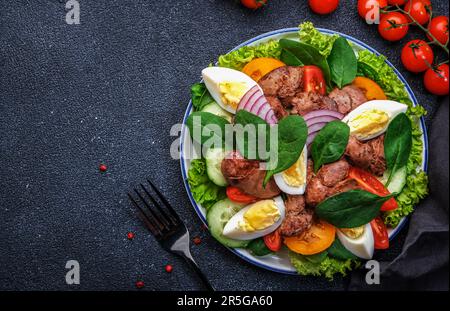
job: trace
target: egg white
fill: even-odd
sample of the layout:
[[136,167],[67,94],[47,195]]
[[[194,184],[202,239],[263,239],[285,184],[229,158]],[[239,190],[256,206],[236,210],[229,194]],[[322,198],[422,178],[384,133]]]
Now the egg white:
[[[236,110],[223,102],[219,86],[220,83],[225,82],[244,82],[247,87],[246,91],[241,95],[243,96],[249,90],[254,86],[259,85],[254,80],[247,75],[239,71],[228,68],[220,67],[209,67],[202,70],[202,76],[206,87],[214,99],[222,108],[231,113],[235,114]],[[261,91],[262,93],[262,89],[258,86]]]
[[356,256],[360,258],[367,259],[367,260],[372,258],[374,253],[374,238],[372,229],[370,223],[364,225],[364,232],[362,236],[356,239],[353,239],[344,234],[341,230],[337,229],[337,235],[340,241],[346,249]]
[[373,100],[365,103],[361,105],[352,111],[346,116],[341,120],[345,123],[348,123],[355,118],[360,115],[369,110],[379,110],[384,112],[389,116],[389,121],[384,128],[377,132],[373,134],[366,137],[358,137],[358,139],[363,140],[369,140],[379,136],[386,132],[390,122],[399,114],[407,112],[408,106],[406,105],[395,101],[389,100]]
[[300,195],[304,194],[306,187],[307,165],[307,157],[308,159],[307,149],[306,144],[302,152],[303,154],[304,152],[304,161],[299,165],[303,165],[304,173],[304,184],[303,184],[298,187],[292,186],[287,184],[283,177],[283,172],[274,175],[274,179],[277,185],[280,189],[282,191],[285,193],[292,195]]
[[245,207],[233,216],[227,223],[224,228],[223,232],[223,236],[237,240],[252,240],[266,235],[276,230],[281,224],[285,217],[285,207],[283,199],[279,196],[274,198],[273,199],[278,209],[280,214],[280,218],[273,224],[265,229],[261,230],[257,230],[252,232],[247,232],[242,229],[239,225],[239,223],[244,221],[244,215],[250,208],[252,204]]

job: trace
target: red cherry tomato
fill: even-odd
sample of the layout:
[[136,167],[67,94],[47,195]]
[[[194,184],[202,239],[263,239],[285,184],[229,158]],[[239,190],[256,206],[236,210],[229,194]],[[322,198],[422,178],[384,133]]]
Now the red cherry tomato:
[[312,11],[318,14],[329,14],[335,11],[339,5],[339,0],[309,0],[309,5]]
[[318,93],[322,95],[326,95],[326,83],[322,72],[320,68],[316,66],[311,65],[309,66],[304,66],[303,83],[305,92],[313,92]]
[[388,232],[386,226],[381,218],[382,217],[377,217],[370,222],[371,227],[373,232],[375,245],[374,244],[375,249],[385,249],[389,248],[389,239]]
[[282,240],[281,235],[278,229],[273,232],[263,237],[264,241],[264,242],[268,249],[269,249],[274,252],[276,252],[280,250],[282,245]]
[[254,9],[255,10],[267,4],[267,0],[241,0],[242,5],[250,9]]
[[[449,22],[449,18],[445,16],[437,16],[432,19],[428,27],[428,28],[431,33],[440,43],[445,45],[448,43],[449,37],[449,30],[448,26]],[[427,35],[430,40],[432,40],[432,38],[428,35]]]
[[253,196],[246,194],[236,187],[230,186],[228,186],[226,190],[227,197],[232,201],[239,203],[244,203],[246,204],[251,203],[257,201],[257,198]]
[[[349,173],[349,178],[355,179],[360,187],[367,191],[380,196],[385,196],[391,194],[388,190],[376,177],[369,173],[361,169],[355,167],[351,167]],[[381,211],[389,211],[394,210],[399,207],[396,201],[395,198],[391,198],[382,205]]]
[[373,3],[378,4],[379,8],[383,8],[387,6],[388,5],[387,0],[358,0],[358,2],[357,6],[359,15],[366,20],[368,12],[373,10],[374,6]]
[[446,64],[442,64],[436,68],[428,69],[424,76],[424,83],[427,90],[433,94],[437,95],[444,96],[449,94],[449,66]]
[[399,12],[389,12],[391,13],[384,14],[381,18],[380,23],[378,26],[378,30],[381,36],[385,39],[389,41],[397,41],[403,38],[407,34],[409,29],[407,17],[403,14]]
[[388,4],[392,6],[398,5],[399,6],[405,5],[404,4],[408,1],[406,0],[388,0]]
[[427,70],[432,64],[434,59],[434,55],[433,51],[429,45],[425,41],[418,39],[410,41],[406,44],[402,50],[401,55],[401,59],[403,64],[407,70],[416,73],[422,72]]
[[[430,16],[430,13],[432,9],[431,2],[426,0],[409,0],[406,4],[404,8],[405,11],[410,13],[410,14],[418,23],[422,25],[426,24],[429,20]],[[412,21],[408,16],[408,20],[411,22]]]

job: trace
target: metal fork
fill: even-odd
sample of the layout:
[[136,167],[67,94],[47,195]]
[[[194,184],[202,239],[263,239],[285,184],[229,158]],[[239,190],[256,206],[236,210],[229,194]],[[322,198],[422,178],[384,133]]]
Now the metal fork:
[[[141,183],[140,188],[136,188],[127,194],[133,204],[137,209],[146,226],[164,249],[180,256],[185,259],[194,270],[203,282],[205,286],[208,290],[215,291],[207,278],[195,262],[190,252],[190,241],[189,232],[183,221],[179,217],[167,200],[148,178],[147,181],[153,191],[151,191]],[[155,192],[156,197],[150,193]]]

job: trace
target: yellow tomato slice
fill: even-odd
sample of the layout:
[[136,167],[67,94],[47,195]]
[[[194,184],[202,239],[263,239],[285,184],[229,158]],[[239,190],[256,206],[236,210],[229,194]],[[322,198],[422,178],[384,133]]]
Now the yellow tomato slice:
[[331,246],[335,239],[335,235],[336,231],[335,227],[330,224],[326,222],[321,220],[312,225],[312,227],[307,231],[298,236],[288,237],[284,238],[284,242],[289,249],[297,253],[304,255],[311,255],[319,253],[327,249]]
[[387,98],[384,92],[380,86],[377,83],[370,79],[365,77],[356,77],[352,84],[357,87],[361,89],[365,94],[368,100],[386,100]]
[[258,81],[264,76],[275,69],[281,67],[286,66],[284,63],[274,58],[256,58],[246,64],[242,71],[244,73],[251,77],[253,80]]

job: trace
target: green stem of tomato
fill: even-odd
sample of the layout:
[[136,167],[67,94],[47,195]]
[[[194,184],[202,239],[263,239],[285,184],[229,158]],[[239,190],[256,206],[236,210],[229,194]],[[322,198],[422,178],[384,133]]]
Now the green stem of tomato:
[[[404,10],[397,5],[396,7],[397,7],[396,11],[402,12],[402,13],[407,15],[412,21],[411,25],[412,24],[414,24],[416,25],[426,33],[432,39],[431,44],[435,44],[439,46],[448,54],[449,54],[449,50],[447,46],[439,42],[430,31],[419,23],[417,21],[410,13],[410,12]],[[430,21],[431,19],[432,13],[430,13]]]

